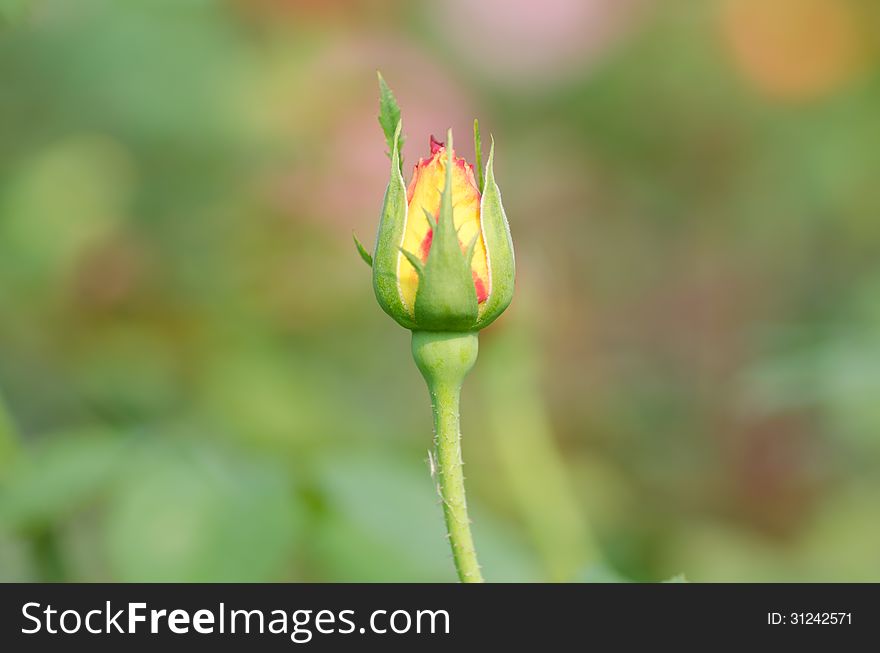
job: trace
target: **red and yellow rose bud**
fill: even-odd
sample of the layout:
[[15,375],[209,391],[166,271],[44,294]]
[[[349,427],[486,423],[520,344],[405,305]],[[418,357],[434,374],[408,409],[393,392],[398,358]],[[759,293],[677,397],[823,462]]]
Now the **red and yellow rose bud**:
[[476,361],[478,350],[478,331],[494,321],[509,305],[514,288],[514,255],[508,225],[493,171],[494,141],[483,173],[480,162],[481,151],[478,124],[473,122],[477,170],[454,152],[451,130],[444,145],[431,138],[429,157],[420,159],[407,189],[400,164],[401,133],[400,110],[389,87],[379,73],[380,102],[379,121],[388,143],[392,174],[386,192],[373,256],[354,238],[360,256],[373,268],[373,287],[380,306],[401,325],[412,330],[412,355],[431,393],[438,469],[437,483],[456,569],[461,582],[483,582],[469,525],[462,468],[459,424],[459,400],[462,383]]
[[[435,224],[440,215],[441,198],[446,179],[447,155],[446,147],[432,136],[430,140],[431,156],[426,159],[420,159],[416,166],[407,190],[408,218],[403,239],[403,249],[416,254],[423,264],[427,263],[435,230],[425,214],[430,214]],[[488,297],[489,283],[488,261],[480,221],[480,204],[481,196],[472,166],[452,152],[452,188],[453,222],[462,252],[466,253],[471,242],[476,239],[470,265],[478,304],[485,302]],[[405,306],[414,307],[419,281],[419,272],[405,256],[400,255],[398,275],[401,293]]]
[[484,190],[479,189],[473,166],[454,154],[451,131],[445,145],[432,138],[430,156],[419,160],[407,189],[400,172],[398,139],[400,128],[399,123],[392,144],[391,178],[387,190],[372,263],[375,293],[382,308],[404,327],[415,330],[440,331],[478,331],[496,319],[511,302],[514,282],[514,255],[507,221],[493,171],[494,142],[486,165]]

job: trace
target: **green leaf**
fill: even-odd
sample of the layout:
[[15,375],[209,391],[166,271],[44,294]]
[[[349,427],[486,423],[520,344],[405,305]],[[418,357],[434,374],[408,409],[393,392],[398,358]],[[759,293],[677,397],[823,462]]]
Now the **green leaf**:
[[680,573],[668,579],[669,580],[661,581],[664,583],[688,583],[687,579],[683,573]]
[[32,8],[32,0],[0,0],[0,26],[7,25],[18,25],[21,21],[25,19],[28,13]]
[[59,522],[100,494],[112,480],[119,465],[124,460],[125,442],[110,432],[85,430],[64,432],[32,446],[12,470],[0,494],[0,523],[16,529],[25,530]]
[[282,466],[270,458],[184,442],[179,444],[146,446],[133,461],[111,497],[103,529],[108,564],[113,579],[125,582],[220,582],[265,581],[281,578],[295,550],[296,535],[302,515],[301,506],[291,491],[291,480]]
[[600,562],[591,564],[587,566],[574,576],[573,582],[580,583],[631,583],[631,579],[627,578],[605,563]]
[[352,236],[358,252],[364,261],[368,266],[372,267],[372,257],[361,242],[359,240],[356,234],[352,231]]
[[[424,459],[414,455],[400,456],[391,451],[379,451],[374,448],[326,451],[317,461],[315,477],[328,508],[326,517],[317,521],[310,534],[317,570],[310,569],[324,580],[353,582],[453,582],[455,576],[443,525],[442,511]],[[519,534],[491,512],[480,509],[479,500],[468,504],[473,512],[475,530],[482,562],[496,576],[512,582],[533,582],[543,579],[530,550]]]
[[511,321],[480,352],[480,411],[485,421],[480,435],[493,448],[488,451],[497,466],[497,482],[504,485],[511,506],[524,526],[550,580],[556,582],[618,582],[620,575],[606,565],[584,512],[569,465],[564,453],[557,444],[553,425],[538,382],[545,372],[538,339],[528,327],[519,321]]
[[[391,153],[395,150],[395,137],[396,139],[396,148],[399,153],[402,149],[405,138],[400,133],[396,133],[396,129],[401,120],[401,112],[399,106],[393,93],[381,74],[378,70],[377,72],[380,93],[379,104],[379,122],[383,130],[386,140],[388,148],[388,156],[391,157]],[[402,171],[402,156],[398,161]]]

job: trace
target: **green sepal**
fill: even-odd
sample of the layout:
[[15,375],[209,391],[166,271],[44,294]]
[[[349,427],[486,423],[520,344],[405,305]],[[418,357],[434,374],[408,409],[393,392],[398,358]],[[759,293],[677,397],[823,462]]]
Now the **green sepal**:
[[[377,69],[377,75],[380,92],[379,113],[378,118],[387,142],[389,159],[392,155],[392,151],[396,148],[400,154],[405,139],[397,128],[401,121],[401,111],[394,95],[381,73]],[[402,172],[402,159],[399,159],[398,165]]]
[[446,177],[441,199],[440,211],[427,260],[420,278],[415,300],[415,322],[420,330],[437,331],[472,331],[478,315],[478,303],[470,266],[460,246],[453,220],[452,177],[454,164],[451,129],[447,137],[447,154]]
[[425,216],[428,223],[432,230],[436,229],[437,224],[435,219],[431,212],[427,210],[427,209],[423,207],[423,212]]
[[400,251],[407,259],[416,271],[420,278],[424,272],[424,265],[422,261],[416,255],[401,247]]
[[475,251],[476,245],[479,239],[479,234],[476,234],[472,239],[465,251],[465,260],[469,266],[471,266],[473,258]]
[[356,247],[359,254],[364,261],[368,266],[372,267],[372,257],[357,237],[356,233],[352,232],[352,236]]
[[478,330],[484,328],[493,322],[510,304],[514,290],[515,268],[514,251],[507,218],[502,205],[500,191],[494,178],[494,137],[491,142],[490,151],[485,170],[484,191],[481,201],[481,225],[488,258],[490,281],[490,292],[486,301],[480,306],[479,315],[474,328]]
[[400,169],[399,138],[403,124],[398,121],[391,143],[391,163],[389,184],[386,188],[373,258],[373,287],[378,302],[384,311],[405,328],[412,329],[417,326],[402,301],[399,289],[397,271],[401,245],[407,219],[407,206],[406,187]]
[[484,175],[482,163],[482,151],[480,130],[478,121],[475,117],[473,126],[474,135],[475,167],[477,175],[476,181],[478,190],[482,194],[484,191]]

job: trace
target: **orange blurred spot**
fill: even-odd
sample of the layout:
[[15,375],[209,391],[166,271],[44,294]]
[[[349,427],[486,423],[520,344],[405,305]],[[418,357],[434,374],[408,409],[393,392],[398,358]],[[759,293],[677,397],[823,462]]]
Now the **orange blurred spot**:
[[728,0],[723,5],[722,20],[723,30],[735,64],[741,74],[759,90],[772,98],[788,100],[808,100],[828,94],[850,79],[861,63],[863,53],[862,38],[856,6],[849,0]]

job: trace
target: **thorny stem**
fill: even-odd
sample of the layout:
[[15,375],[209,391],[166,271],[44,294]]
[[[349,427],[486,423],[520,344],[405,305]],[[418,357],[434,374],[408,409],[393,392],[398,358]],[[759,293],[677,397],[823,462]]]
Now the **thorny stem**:
[[431,397],[434,420],[436,459],[436,483],[442,502],[447,531],[457,572],[460,580],[465,583],[483,582],[468,518],[460,441],[459,410],[460,391],[464,378],[476,362],[478,347],[477,333],[451,333],[414,331],[412,345],[415,361],[427,383]]

